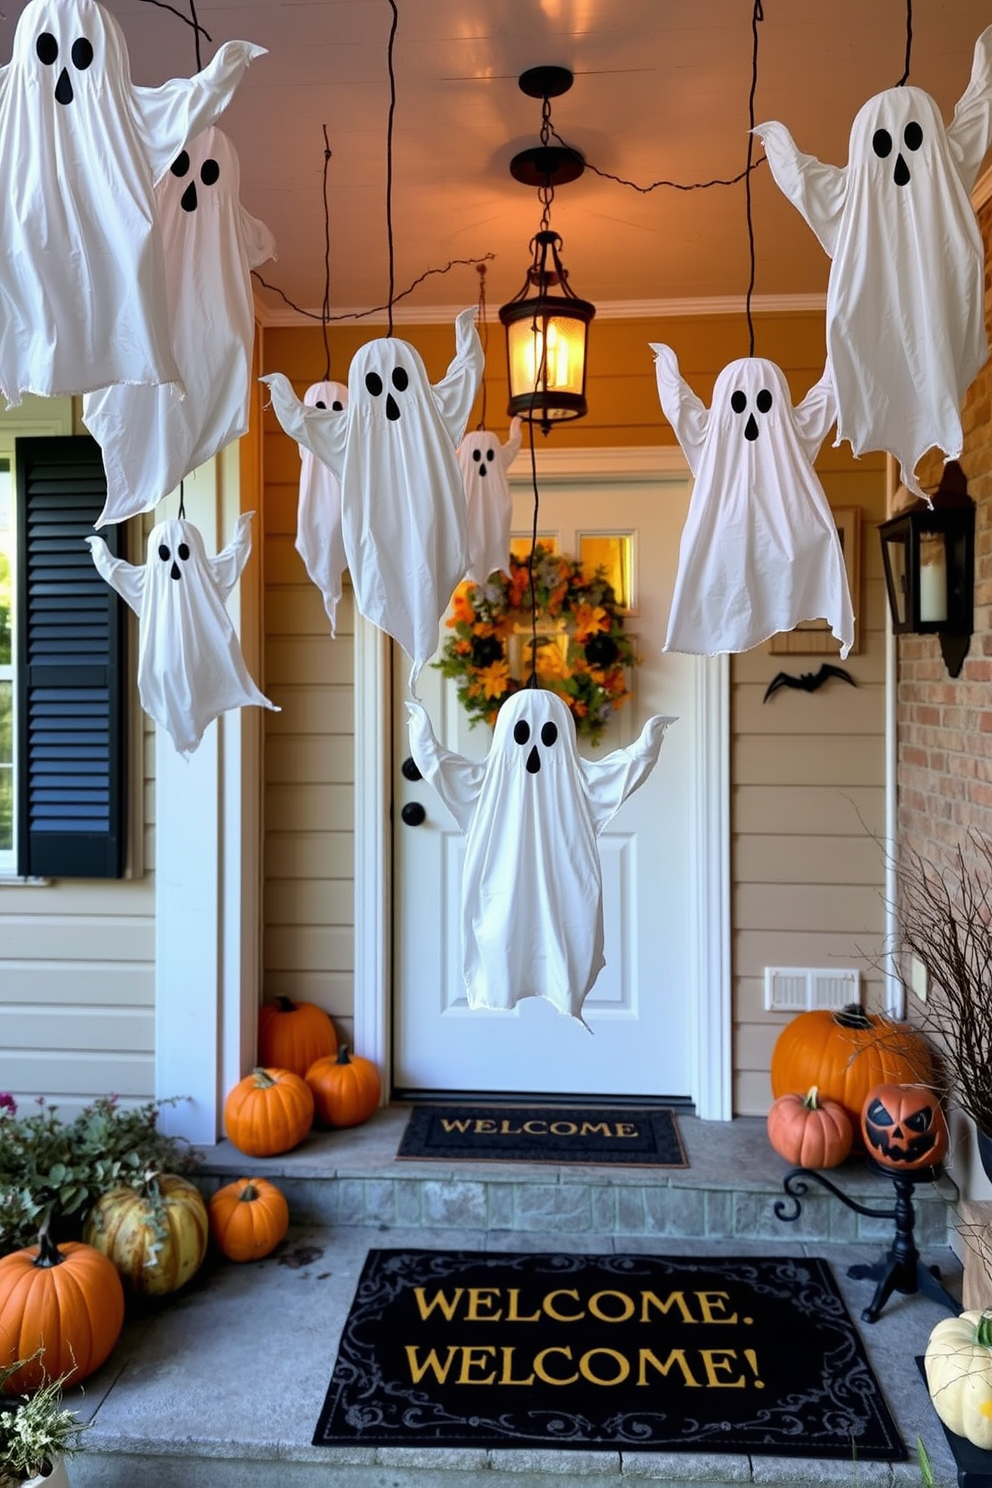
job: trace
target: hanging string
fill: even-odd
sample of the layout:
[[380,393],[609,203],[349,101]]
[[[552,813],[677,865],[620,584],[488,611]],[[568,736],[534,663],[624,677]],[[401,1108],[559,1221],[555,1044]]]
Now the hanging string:
[[[529,588],[531,604],[531,670],[526,685],[536,689],[539,685],[537,675],[536,659],[538,650],[536,583],[534,571],[535,554],[538,534],[540,500],[534,439],[533,413],[537,390],[540,383],[540,374],[536,379],[531,405],[531,417],[528,421],[529,431],[529,448],[533,497],[533,507],[529,569]],[[546,349],[542,354],[542,370],[546,370]]]
[[[415,278],[409,286],[392,297],[394,305],[409,295],[431,275],[445,275],[457,266],[477,266],[484,261],[493,261],[497,255],[491,251],[484,254],[462,259],[451,259],[442,267],[429,268]],[[252,276],[265,288],[278,295],[286,305],[305,318],[323,320],[323,313],[306,310],[291,299],[277,286],[268,282],[257,271],[251,270]],[[363,310],[345,312],[325,317],[329,323],[351,320],[359,320],[388,310],[386,303]]]
[[386,218],[388,257],[388,336],[393,337],[394,279],[394,245],[392,217],[393,128],[396,98],[395,76],[393,60],[394,43],[398,22],[397,0],[388,0],[392,13],[392,22],[387,45],[387,61],[390,89],[390,101],[387,124],[386,177]]
[[328,330],[330,306],[330,220],[328,202],[328,168],[332,153],[330,149],[327,127],[325,123],[323,127],[324,145],[323,191],[325,266],[324,291],[321,316],[323,341],[325,353],[325,363],[323,381],[327,382],[330,378],[331,358]]
[[481,381],[481,390],[482,398],[480,418],[477,427],[480,432],[485,428],[487,405],[487,391],[486,372],[488,345],[488,331],[486,289],[486,275],[487,271],[485,263],[480,262],[476,265],[479,276],[479,290],[477,323],[479,328],[483,352],[483,359]]
[[748,102],[749,124],[746,168],[744,173],[746,202],[746,217],[749,252],[749,279],[746,300],[746,315],[749,338],[749,356],[753,357],[755,353],[755,334],[752,310],[752,303],[756,274],[756,262],[752,207],[751,177],[754,143],[755,113],[755,98],[758,76],[758,25],[763,19],[762,0],[754,0],[752,16],[752,58],[751,83]]
[[199,22],[196,13],[194,0],[189,0],[191,16],[186,15],[166,0],[141,0],[141,3],[148,3],[168,11],[193,28],[195,44],[197,71],[201,70],[200,36],[212,43],[212,37]]
[[907,0],[906,37],[906,47],[904,71],[896,86],[903,86],[907,83],[910,73],[913,36],[912,0]]
[[[730,178],[716,178],[703,182],[683,183],[668,179],[660,179],[644,185],[601,169],[584,157],[584,169],[602,179],[609,180],[643,194],[648,194],[662,187],[684,192],[709,189],[715,187],[736,185],[752,170],[765,163],[766,157],[762,155],[744,170]],[[568,149],[574,149],[552,127],[550,131],[551,136],[561,145]]]
[[178,516],[179,520],[185,520],[186,516],[184,500],[184,480],[181,478],[179,489],[179,505]]

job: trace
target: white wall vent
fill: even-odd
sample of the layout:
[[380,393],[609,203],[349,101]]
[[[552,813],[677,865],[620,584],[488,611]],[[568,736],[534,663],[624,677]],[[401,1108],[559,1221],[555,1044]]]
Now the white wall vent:
[[764,973],[764,1004],[766,1011],[797,1012],[820,1008],[839,1008],[861,1001],[860,974],[859,969],[827,969],[780,967],[766,967]]

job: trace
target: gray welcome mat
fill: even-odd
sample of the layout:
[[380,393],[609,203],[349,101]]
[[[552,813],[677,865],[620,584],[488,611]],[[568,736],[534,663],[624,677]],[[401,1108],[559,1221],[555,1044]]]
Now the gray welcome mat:
[[396,1156],[408,1159],[631,1165],[680,1168],[689,1167],[673,1111],[667,1108],[577,1107],[531,1105],[423,1104],[414,1106]]
[[857,1463],[906,1460],[906,1452],[828,1264],[820,1259],[681,1257],[375,1250],[370,1251],[341,1337],[338,1356],[313,1440],[315,1445],[540,1448],[708,1452],[842,1459],[856,1472]]

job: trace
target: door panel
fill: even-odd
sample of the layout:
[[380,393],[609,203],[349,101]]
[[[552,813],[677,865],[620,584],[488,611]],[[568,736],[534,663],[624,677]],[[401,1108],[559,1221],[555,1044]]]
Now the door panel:
[[[632,673],[633,696],[611,722],[597,751],[580,742],[580,752],[591,757],[631,743],[652,713],[679,716],[666,735],[657,768],[599,838],[603,877],[606,964],[582,1009],[591,1032],[541,999],[525,999],[511,1013],[468,1009],[462,985],[460,931],[462,836],[428,783],[404,779],[399,766],[408,753],[405,700],[408,668],[398,652],[394,672],[394,1085],[401,1090],[692,1096],[693,929],[698,919],[693,825],[701,786],[696,721],[699,659],[661,654],[688,499],[688,477],[542,479],[539,530],[565,553],[578,554],[583,535],[631,536],[629,546],[633,610],[626,623],[644,660]],[[421,675],[419,690],[441,744],[468,757],[485,756],[491,732],[481,724],[471,729],[450,681],[428,666]],[[532,492],[523,485],[514,492],[514,533],[530,541]],[[413,827],[402,824],[400,808],[412,800],[425,806],[425,821]]]

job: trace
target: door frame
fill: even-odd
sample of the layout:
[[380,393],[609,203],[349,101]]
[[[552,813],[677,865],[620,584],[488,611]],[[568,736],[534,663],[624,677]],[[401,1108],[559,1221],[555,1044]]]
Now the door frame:
[[[694,658],[694,692],[702,751],[694,839],[695,912],[690,927],[694,981],[700,993],[693,1001],[691,1093],[698,1117],[729,1121],[732,1112],[730,914],[729,657]],[[382,1070],[384,1092],[391,1090],[391,801],[391,656],[388,638],[355,612],[355,916],[354,1037],[356,1046]],[[687,475],[686,460],[677,446],[630,448],[543,449],[535,452],[539,482],[643,482],[646,477],[672,478]],[[529,451],[523,450],[508,478],[514,489],[531,484]]]

